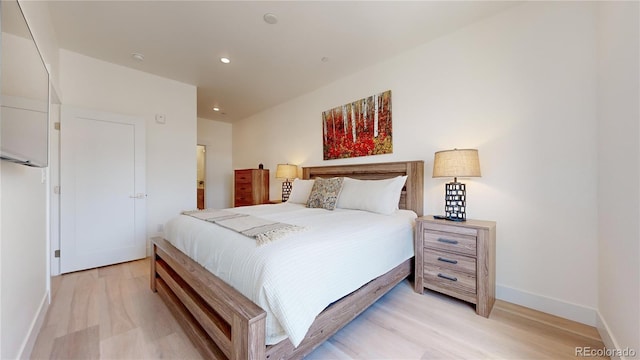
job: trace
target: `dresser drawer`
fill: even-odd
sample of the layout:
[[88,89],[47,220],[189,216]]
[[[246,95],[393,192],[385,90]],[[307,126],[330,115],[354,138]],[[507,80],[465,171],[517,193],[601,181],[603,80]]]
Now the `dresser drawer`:
[[250,206],[255,205],[250,201],[242,199],[236,199],[235,202],[234,206],[237,207],[248,206]]
[[235,180],[236,184],[239,183],[244,183],[251,184],[252,180],[252,171],[250,170],[236,170],[235,173]]
[[423,236],[424,246],[425,248],[429,248],[469,255],[472,256],[476,256],[476,237],[474,236],[428,230],[424,230]]
[[476,278],[475,274],[470,274],[466,272],[458,271],[447,268],[425,263],[423,275],[424,277],[425,287],[440,291],[445,290],[446,293],[452,293],[466,297],[473,297],[476,293]]
[[235,194],[241,194],[251,196],[253,189],[252,185],[249,183],[236,183],[235,188]]
[[425,266],[430,266],[439,268],[445,270],[449,270],[469,274],[475,276],[476,272],[476,258],[465,256],[432,250],[425,249],[423,253],[423,259]]

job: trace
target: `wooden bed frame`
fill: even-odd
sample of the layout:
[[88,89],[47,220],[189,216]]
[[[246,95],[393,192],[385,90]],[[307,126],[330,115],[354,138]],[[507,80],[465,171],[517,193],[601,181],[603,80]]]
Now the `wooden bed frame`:
[[[389,272],[373,280],[328,307],[316,317],[305,338],[298,347],[294,347],[290,341],[286,339],[274,345],[265,345],[266,314],[264,310],[226,283],[214,275],[162,238],[152,238],[153,252],[151,264],[151,289],[159,294],[205,359],[297,359],[302,358],[352,320],[411,273],[412,259],[407,260]],[[313,167],[303,167],[303,179],[319,177],[345,176],[362,179],[381,179],[404,175],[408,176],[399,205],[401,209],[411,209],[421,216],[423,209],[423,189],[424,161]]]

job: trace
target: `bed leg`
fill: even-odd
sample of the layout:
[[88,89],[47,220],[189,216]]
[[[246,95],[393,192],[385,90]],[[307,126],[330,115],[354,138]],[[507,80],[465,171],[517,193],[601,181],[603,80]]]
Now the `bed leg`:
[[234,314],[232,328],[232,349],[234,359],[265,359],[266,353],[265,340],[266,322],[264,318],[262,318],[258,321],[248,321]]

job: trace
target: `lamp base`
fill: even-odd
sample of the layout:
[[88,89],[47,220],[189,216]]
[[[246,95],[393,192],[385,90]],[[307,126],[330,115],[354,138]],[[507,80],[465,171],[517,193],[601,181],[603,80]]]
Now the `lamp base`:
[[453,221],[466,221],[466,188],[465,184],[456,181],[445,184],[445,219]]
[[292,188],[292,183],[288,181],[288,179],[282,183],[282,202],[286,202],[289,198]]

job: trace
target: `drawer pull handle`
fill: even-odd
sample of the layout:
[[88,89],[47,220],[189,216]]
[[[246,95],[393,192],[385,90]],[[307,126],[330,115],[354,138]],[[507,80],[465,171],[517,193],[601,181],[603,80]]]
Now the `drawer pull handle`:
[[441,257],[437,257],[439,258],[436,260],[452,264],[457,264],[458,262],[457,260],[453,260]]
[[438,240],[436,241],[449,244],[458,244],[458,241],[456,240],[452,240],[444,238],[438,238]]
[[452,276],[447,275],[440,273],[438,273],[438,277],[446,279],[452,281],[457,281],[457,278]]

